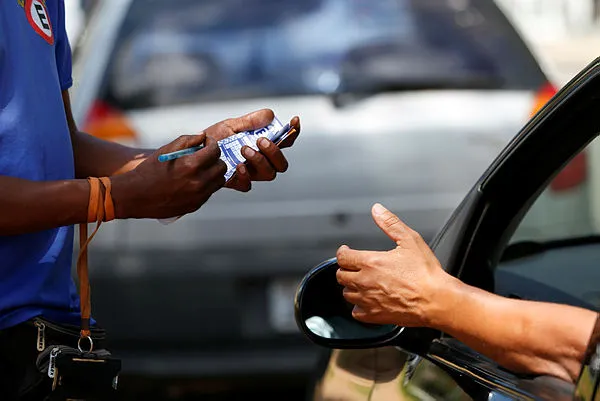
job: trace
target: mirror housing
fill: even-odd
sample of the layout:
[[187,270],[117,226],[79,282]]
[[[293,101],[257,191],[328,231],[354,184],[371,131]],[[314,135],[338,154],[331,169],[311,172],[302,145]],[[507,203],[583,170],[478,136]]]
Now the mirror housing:
[[432,340],[439,337],[439,332],[429,329],[409,328],[393,325],[387,325],[367,324],[360,322],[352,317],[353,305],[347,302],[343,296],[343,287],[337,282],[336,273],[339,268],[336,258],[331,258],[321,263],[308,272],[300,283],[295,295],[295,319],[300,330],[315,344],[329,348],[338,349],[360,349],[375,348],[387,346],[397,346],[411,352],[420,353],[426,352]]

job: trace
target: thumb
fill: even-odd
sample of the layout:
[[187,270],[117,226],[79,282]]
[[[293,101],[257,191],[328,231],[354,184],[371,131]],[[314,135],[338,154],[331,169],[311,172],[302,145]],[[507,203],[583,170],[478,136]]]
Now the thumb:
[[183,135],[179,137],[170,143],[166,145],[161,148],[161,152],[168,153],[200,145],[204,143],[206,139],[206,135],[203,131],[199,134],[195,135]]
[[265,127],[273,121],[275,116],[273,111],[270,109],[261,109],[263,110],[258,110],[237,118],[232,118],[225,121],[227,126],[228,126],[236,133],[245,131],[254,130]]
[[372,208],[372,217],[379,228],[394,241],[398,244],[407,234],[411,229],[403,223],[397,216],[377,202]]

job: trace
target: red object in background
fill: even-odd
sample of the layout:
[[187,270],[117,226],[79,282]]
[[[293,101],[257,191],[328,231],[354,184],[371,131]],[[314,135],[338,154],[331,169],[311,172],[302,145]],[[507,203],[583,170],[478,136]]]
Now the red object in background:
[[534,103],[530,116],[532,117],[542,109],[553,97],[558,91],[556,87],[550,83],[546,83],[539,89],[535,96]]
[[559,192],[568,190],[576,187],[582,183],[587,179],[587,154],[584,150],[572,159],[555,178],[550,185],[551,190]]
[[112,115],[116,113],[116,110],[106,103],[98,100],[93,103],[93,104],[89,111],[85,124],[85,126],[88,126],[96,121],[101,120]]
[[[587,177],[587,156],[584,150],[570,161],[550,184],[550,190],[557,192],[566,191],[576,187],[585,181]],[[548,83],[540,88],[535,97],[534,104],[531,114],[532,117],[538,112],[555,96],[558,91],[552,84]]]
[[127,140],[131,140],[136,138],[136,134],[123,113],[103,101],[95,101],[88,114],[84,127],[84,131],[96,137],[112,141]]

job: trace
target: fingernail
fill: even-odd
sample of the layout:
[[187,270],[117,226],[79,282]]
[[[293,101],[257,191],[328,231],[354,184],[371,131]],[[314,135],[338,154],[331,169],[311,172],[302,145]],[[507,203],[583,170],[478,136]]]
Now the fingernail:
[[259,144],[264,148],[269,148],[271,144],[271,142],[265,138],[261,138],[259,141]]
[[364,312],[361,307],[357,306],[359,305],[354,305],[352,311],[352,315],[355,319],[358,315],[359,316],[364,313]]
[[242,175],[246,175],[247,174],[247,170],[245,166],[246,165],[241,164],[238,166],[238,170]]
[[243,151],[244,156],[247,158],[253,158],[256,153],[253,149],[249,147],[245,147]]
[[388,211],[387,210],[387,209],[379,203],[375,203],[372,209],[374,214],[377,215],[381,215]]

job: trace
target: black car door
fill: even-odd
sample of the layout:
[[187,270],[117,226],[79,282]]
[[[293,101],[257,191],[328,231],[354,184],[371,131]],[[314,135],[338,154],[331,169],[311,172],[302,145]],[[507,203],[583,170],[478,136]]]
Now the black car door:
[[[600,305],[600,165],[600,143],[594,140],[600,132],[600,58],[591,64],[567,85],[529,122],[496,159],[469,193],[430,245],[446,270],[467,283],[504,296],[569,304],[597,310]],[[356,399],[383,400],[447,400],[574,399],[575,384],[549,377],[527,377],[509,372],[455,340],[443,334],[431,342],[419,356],[405,350],[424,349],[418,329],[405,329],[393,344],[401,347],[386,347],[371,351],[370,357],[372,374],[367,375],[363,365],[360,370],[373,384],[364,389],[362,398],[355,392]],[[328,385],[337,369],[351,375],[355,367],[349,364],[342,366],[332,359],[319,387],[329,389],[322,399],[335,399],[335,392]],[[344,353],[357,352],[352,350],[335,351],[336,360],[343,360]],[[593,391],[588,391],[580,400],[593,400]],[[595,376],[588,379],[587,388],[595,388]],[[544,333],[540,333],[540,341],[544,340]]]
[[[448,271],[470,284],[504,296],[568,304],[597,310],[600,305],[600,241],[599,186],[600,144],[594,140],[600,132],[600,58],[570,82],[538,115],[534,117],[488,169],[432,244],[435,253]],[[406,379],[406,368],[399,375],[398,387],[416,394],[427,394],[435,399],[447,399],[451,390],[455,399],[518,399],[523,398],[572,399],[574,388],[572,384],[548,377],[528,378],[508,372],[446,336],[442,336],[430,349],[427,358],[421,360],[415,369],[429,369],[430,381],[420,386]],[[447,375],[454,379],[445,390],[440,388],[441,379],[448,381]],[[373,400],[377,400],[377,389],[383,385],[376,383]],[[458,392],[451,389],[457,385],[462,389]],[[544,340],[544,333],[540,333],[540,341]]]

